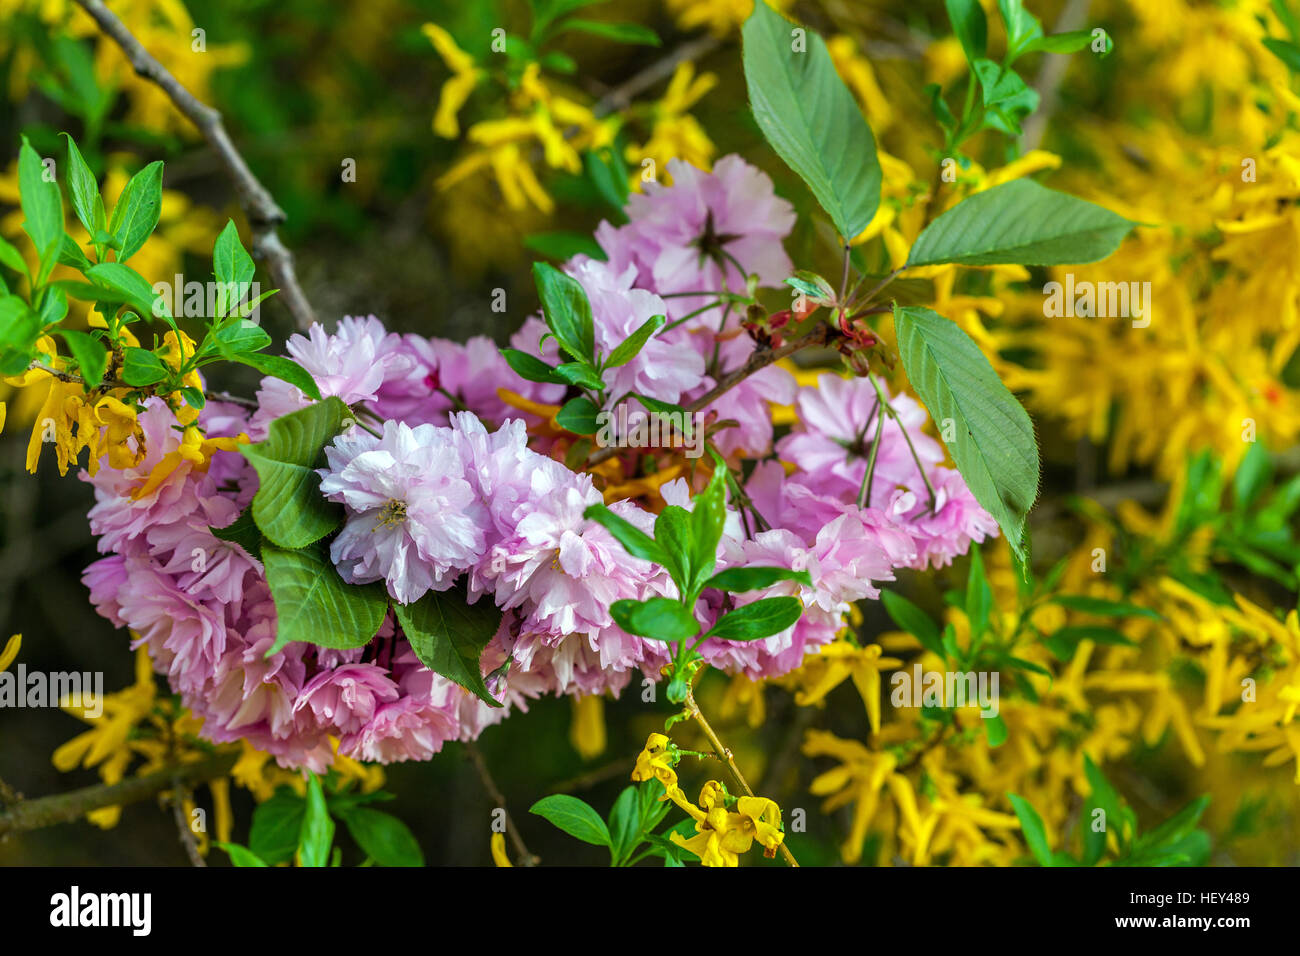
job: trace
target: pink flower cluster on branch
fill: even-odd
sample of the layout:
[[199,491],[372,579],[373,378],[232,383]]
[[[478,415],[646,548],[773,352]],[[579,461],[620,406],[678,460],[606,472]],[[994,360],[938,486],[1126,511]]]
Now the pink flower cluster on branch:
[[[613,601],[677,595],[666,570],[631,555],[583,511],[604,499],[592,476],[555,460],[555,427],[536,409],[562,401],[566,386],[525,381],[485,336],[464,343],[391,333],[370,317],[344,319],[332,334],[317,326],[289,340],[288,353],[331,395],[382,423],[377,434],[352,426],[327,446],[320,493],[344,506],[345,523],[329,543],[329,557],[346,583],[382,582],[393,602],[405,605],[462,583],[471,600],[492,602],[504,616],[480,663],[499,710],[421,664],[391,612],[370,645],[345,651],[294,642],[267,656],[276,639],[276,609],[259,559],[210,531],[233,523],[257,491],[257,474],[238,452],[214,450],[207,462],[184,457],[168,408],[155,400],[142,415],[147,453],[137,467],[87,476],[98,500],[89,517],[104,557],[87,568],[84,578],[99,613],[133,633],[214,742],[245,738],[286,765],[325,769],[334,752],[381,762],[429,758],[449,740],[474,739],[485,727],[543,694],[619,693],[633,678],[659,680],[668,646],[622,632],[609,613]],[[734,462],[755,461],[742,501],[732,501],[718,555],[718,569],[756,564],[810,571],[812,587],[791,581],[733,598],[741,603],[777,594],[796,595],[806,608],[801,620],[782,633],[754,642],[705,641],[699,651],[716,668],[757,678],[785,674],[843,630],[851,602],[875,597],[897,568],[940,565],[997,530],[932,439],[922,434],[926,413],[908,396],[886,397],[898,417],[884,420],[865,508],[858,506],[880,410],[872,383],[826,374],[815,388],[798,389],[788,372],[769,365],[701,410],[736,424],[715,433],[714,444]],[[795,216],[761,172],[731,156],[709,173],[671,163],[675,186],[650,185],[628,203],[629,223],[596,231],[608,261],[580,257],[566,266],[591,300],[597,349],[606,355],[657,314],[668,320],[631,362],[603,371],[607,411],[633,393],[676,404],[707,394],[721,375],[744,364],[756,347],[722,292],[745,294],[751,281],[775,287],[793,270],[782,244]],[[288,382],[266,378],[253,411],[211,401],[199,419],[207,435],[264,438],[272,421],[311,402]],[[559,358],[540,318],[530,318],[511,344],[553,364]],[[798,406],[800,425],[773,448],[772,402]],[[638,499],[612,502],[614,512],[649,534],[656,518]],[[690,508],[692,488],[681,477],[661,487],[663,501]],[[721,609],[723,594],[707,590],[696,612],[706,629]]]

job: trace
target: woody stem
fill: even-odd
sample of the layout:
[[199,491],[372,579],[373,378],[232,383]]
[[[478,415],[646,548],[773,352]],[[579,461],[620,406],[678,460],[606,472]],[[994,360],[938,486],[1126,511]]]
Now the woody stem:
[[[693,690],[688,690],[686,702],[691,717],[699,724],[710,744],[718,760],[726,765],[736,782],[747,796],[755,797],[756,795],[749,785],[735,762],[731,751],[724,746],[708,721],[700,710],[693,694]],[[786,861],[791,867],[799,867],[798,863],[783,840],[777,847]]]

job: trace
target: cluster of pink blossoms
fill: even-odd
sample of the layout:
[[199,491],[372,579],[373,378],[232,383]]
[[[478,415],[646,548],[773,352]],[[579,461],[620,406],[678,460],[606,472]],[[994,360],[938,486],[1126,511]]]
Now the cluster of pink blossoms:
[[[536,418],[510,404],[558,404],[565,388],[522,380],[486,336],[459,343],[392,333],[372,317],[344,319],[332,335],[318,326],[288,342],[288,353],[314,376],[321,390],[384,421],[379,437],[353,427],[327,447],[320,492],[345,507],[346,522],[330,543],[330,558],[348,583],[383,582],[394,602],[408,603],[463,582],[472,600],[492,601],[505,613],[481,663],[493,694],[507,705],[497,710],[420,663],[391,615],[367,647],[341,651],[295,642],[267,658],[275,639],[276,610],[259,561],[208,530],[233,523],[257,490],[257,475],[238,452],[216,451],[206,469],[182,455],[169,410],[154,399],[142,415],[148,455],[135,469],[99,469],[90,521],[105,554],[84,573],[95,606],[110,621],[135,633],[214,742],[246,738],[285,765],[325,769],[334,752],[380,762],[428,758],[448,740],[475,738],[486,726],[543,694],[618,693],[634,675],[658,681],[668,647],[621,631],[608,613],[614,600],[676,595],[666,571],[629,555],[604,528],[583,518],[585,508],[603,499],[590,478],[547,456],[552,440]],[[927,414],[906,395],[889,399],[914,447],[887,417],[869,489],[862,489],[879,408],[871,382],[826,374],[815,388],[798,389],[788,372],[771,365],[719,397],[703,413],[737,423],[715,434],[723,454],[757,461],[745,488],[753,508],[729,512],[717,566],[772,565],[810,571],[813,587],[788,582],[735,600],[795,593],[807,609],[798,623],[784,633],[750,643],[707,641],[700,652],[716,668],[757,678],[785,674],[842,630],[851,602],[876,596],[898,567],[940,566],[997,530],[933,440],[920,432]],[[672,162],[673,186],[650,185],[628,202],[629,223],[596,231],[607,260],[579,257],[566,266],[592,301],[597,349],[607,354],[654,314],[669,321],[633,361],[604,373],[611,403],[631,392],[683,405],[714,386],[706,371],[743,364],[755,345],[710,291],[744,292],[747,273],[775,287],[793,270],[782,244],[795,216],[765,175],[734,155],[720,160],[711,174]],[[199,418],[206,435],[265,437],[271,421],[310,403],[295,386],[267,377],[252,411],[214,400]],[[558,358],[539,318],[529,318],[511,340],[513,346],[553,362]],[[800,425],[775,445],[769,403],[796,404]],[[649,533],[656,517],[635,502],[612,503],[615,512]],[[691,507],[690,488],[679,478],[660,489],[665,502]],[[177,464],[166,479],[143,495],[146,477],[169,454]],[[697,612],[707,628],[722,596],[708,590]]]

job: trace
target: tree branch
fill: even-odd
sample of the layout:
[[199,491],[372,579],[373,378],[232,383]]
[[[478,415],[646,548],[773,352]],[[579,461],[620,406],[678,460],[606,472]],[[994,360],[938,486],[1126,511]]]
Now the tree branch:
[[[815,345],[824,345],[829,339],[832,330],[823,322],[813,330],[800,338],[786,343],[776,348],[757,348],[743,365],[723,375],[711,390],[682,407],[688,412],[699,411],[751,375],[804,348]],[[598,464],[618,454],[622,450],[614,445],[597,451],[588,458],[588,467]]]
[[482,753],[474,741],[465,741],[464,747],[490,799],[505,812],[507,831],[520,857],[520,865],[527,867],[534,867],[540,859],[530,852],[524,842],[521,835],[506,806],[506,800],[490,773]]
[[78,820],[93,810],[138,802],[181,785],[192,785],[205,782],[228,774],[239,756],[234,753],[219,753],[198,762],[167,768],[146,776],[129,778],[113,785],[100,784],[65,793],[19,802],[0,815],[0,839],[12,832],[20,832]]
[[241,205],[252,229],[252,253],[265,264],[298,329],[304,331],[315,321],[314,313],[297,280],[292,255],[277,236],[277,226],[285,221],[286,215],[250,169],[225,130],[220,113],[199,100],[184,87],[143,46],[115,14],[100,0],[76,0],[103,32],[121,48],[136,73],[161,88],[181,113],[194,124],[216,154],[235,187]]

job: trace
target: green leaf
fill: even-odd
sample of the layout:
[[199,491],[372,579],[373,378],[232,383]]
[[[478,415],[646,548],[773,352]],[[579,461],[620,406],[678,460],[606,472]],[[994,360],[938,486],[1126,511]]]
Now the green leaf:
[[693,540],[691,513],[681,506],[667,505],[656,518],[654,528],[656,542],[662,550],[663,557],[661,561],[682,594],[690,594],[694,575],[692,570]]
[[984,9],[978,0],[944,0],[944,4],[948,11],[948,20],[953,24],[953,32],[962,45],[962,51],[966,53],[966,61],[973,63],[988,52],[988,20],[984,16]]
[[579,799],[565,794],[554,794],[538,801],[530,808],[530,812],[542,817],[564,832],[587,843],[600,846],[611,846],[611,837],[605,823],[591,806]]
[[785,283],[812,300],[823,303],[832,303],[836,298],[835,291],[824,277],[807,270],[799,270],[792,276],[785,279]]
[[157,295],[148,281],[131,267],[119,262],[105,262],[92,266],[84,272],[93,285],[117,294],[120,299],[133,308],[143,317],[171,318],[163,296]]
[[604,251],[594,239],[588,234],[564,231],[551,231],[530,234],[524,238],[523,245],[527,248],[547,257],[561,261],[566,261],[577,255],[586,255],[594,259],[602,260],[606,258]]
[[742,29],[744,69],[753,115],[768,142],[782,159],[804,180],[845,241],[855,238],[871,222],[879,205],[881,176],[874,137],[853,96],[838,75],[822,38],[812,31],[805,31],[806,49],[797,53],[793,47],[793,24],[760,0]]
[[1288,69],[1295,73],[1300,73],[1300,46],[1286,41],[1270,37],[1262,38],[1263,45],[1286,65]]
[[610,606],[610,613],[616,623],[627,633],[646,638],[672,643],[688,640],[699,633],[700,625],[692,613],[678,601],[664,597],[653,597],[645,601],[639,601],[627,599],[616,601]]
[[67,265],[85,273],[93,264],[73,239],[65,234],[61,242],[58,260],[60,264]]
[[1026,555],[1021,538],[1027,514],[1037,497],[1039,476],[1038,448],[1032,424],[1023,407],[1004,386],[977,345],[956,324],[924,307],[895,307],[895,326],[899,351],[911,383],[937,425],[951,419],[955,427],[955,438],[948,446],[955,463],[978,502],[998,521],[1014,553],[1023,561]]
[[67,344],[78,367],[81,376],[87,388],[98,386],[103,379],[107,367],[109,355],[107,348],[97,339],[87,333],[69,329],[60,329],[57,333]]
[[25,217],[24,229],[34,243],[45,275],[53,264],[64,234],[64,220],[61,191],[56,181],[46,181],[45,168],[40,157],[23,135],[19,154],[18,171],[21,207]]
[[968,61],[972,63],[977,59],[984,57],[987,51],[987,20],[982,6],[979,0],[945,0],[946,9],[955,34],[958,38]]
[[122,377],[123,381],[132,386],[142,387],[158,383],[167,378],[171,370],[151,351],[141,348],[128,346],[125,350]]
[[237,544],[251,557],[260,561],[263,542],[263,537],[253,518],[251,507],[246,507],[230,525],[220,528],[209,527],[209,531],[218,539]]
[[628,786],[622,790],[614,804],[609,817],[609,830],[611,841],[611,866],[621,866],[626,862],[632,852],[641,841],[641,805],[639,789],[635,786]]
[[328,812],[320,781],[315,773],[308,773],[304,816],[299,837],[299,861],[302,867],[324,867],[328,865],[335,829],[334,823]]
[[342,580],[322,544],[298,550],[286,550],[267,542],[262,545],[261,555],[277,615],[276,642],[267,653],[269,657],[291,642],[303,642],[336,649],[362,648],[371,641],[382,625],[388,608],[387,593],[382,583],[351,585]]
[[420,867],[424,865],[424,857],[418,842],[407,825],[395,816],[363,806],[357,806],[344,811],[340,816],[353,838],[365,853],[379,865],[387,867]]
[[68,302],[66,294],[60,287],[49,287],[42,302],[38,316],[41,327],[47,329],[62,322],[68,312]]
[[213,254],[214,274],[219,283],[242,286],[253,281],[255,273],[255,264],[240,240],[237,228],[232,220],[229,220],[215,241]]
[[108,231],[118,245],[118,262],[123,263],[130,259],[146,242],[158,223],[161,209],[163,163],[155,160],[133,176],[124,188],[114,207],[109,222]]
[[1066,662],[1072,659],[1079,643],[1084,640],[1089,640],[1097,644],[1134,646],[1134,642],[1124,634],[1112,628],[1101,626],[1071,626],[1060,628],[1044,641],[1044,644],[1059,661]]
[[811,577],[807,571],[798,571],[777,567],[750,566],[729,568],[715,574],[705,582],[706,586],[730,592],[743,592],[764,589],[784,580],[793,580],[812,587]]
[[27,275],[27,267],[24,259],[17,249],[0,236],[0,264],[5,266],[22,275]]
[[1030,803],[1016,794],[1008,794],[1009,799],[1020,822],[1023,836],[1032,853],[1041,866],[1054,866],[1054,859],[1048,845],[1045,828],[1042,819]]
[[706,487],[694,498],[691,519],[690,545],[688,551],[690,562],[690,596],[697,595],[713,572],[716,565],[716,552],[723,533],[726,517],[726,481],[729,473],[728,466],[715,455],[714,470]]
[[603,505],[590,505],[584,512],[584,517],[596,522],[608,530],[630,555],[637,558],[666,566],[666,557],[661,547],[653,539],[638,528]]
[[78,218],[89,234],[93,236],[97,231],[103,228],[103,205],[99,190],[98,181],[86,163],[71,135],[63,133],[67,141],[68,153],[66,177],[73,206]]
[[[629,193],[629,171],[620,153],[615,149],[607,147],[602,149],[588,151],[583,159],[587,177],[597,192],[609,205],[614,212],[614,218],[619,222],[626,222],[625,208]],[[599,251],[597,258],[606,259],[605,251],[593,239],[591,241]]]
[[[1079,30],[1039,37],[1027,46],[1027,52],[1044,52],[1058,54],[1070,54],[1088,48],[1092,41],[1092,34],[1090,30]],[[1112,45],[1109,36],[1106,36],[1108,51]]]
[[1050,190],[1029,179],[1016,179],[971,196],[933,220],[921,233],[909,253],[908,267],[951,262],[975,266],[1001,264],[1050,265],[1086,263],[1104,259],[1116,249],[1136,223],[1103,208],[1070,195]]
[[583,435],[595,434],[599,430],[600,424],[597,418],[599,410],[592,401],[584,397],[577,397],[566,403],[556,415],[556,422],[562,427],[576,434]]
[[1000,746],[1006,741],[1008,734],[1008,729],[1002,717],[1000,715],[989,717],[983,717],[982,722],[989,748],[996,748]]
[[393,605],[398,620],[416,655],[425,666],[465,688],[493,707],[503,706],[490,693],[483,678],[480,661],[482,652],[498,630],[503,614],[489,599],[469,604],[464,585],[459,585],[447,591],[430,591],[411,605]]
[[1103,810],[1106,827],[1114,831],[1121,851],[1126,845],[1127,837],[1123,829],[1124,819],[1121,800],[1117,792],[1087,754],[1084,753],[1084,769],[1091,788],[1089,798],[1095,806]]
[[585,362],[579,362],[563,363],[555,368],[555,376],[565,384],[574,385],[598,391],[604,388],[604,382],[594,368]]
[[887,614],[900,628],[916,637],[925,648],[941,658],[947,656],[938,627],[927,614],[911,601],[893,592],[881,590],[881,599]]
[[319,403],[321,399],[319,388],[309,373],[296,362],[285,357],[255,353],[245,353],[232,356],[233,360],[253,368],[266,375],[277,378],[297,387],[308,396]]
[[993,606],[993,593],[985,574],[980,549],[973,545],[970,550],[970,562],[965,599],[965,609],[970,625],[972,637],[978,637],[987,631]]
[[227,852],[233,865],[237,867],[265,867],[269,865],[251,851],[237,844],[215,841],[213,844]]
[[666,319],[665,315],[655,315],[642,324],[637,330],[614,349],[604,363],[604,368],[614,368],[625,364],[637,356],[651,336],[664,326]]
[[662,45],[660,39],[654,31],[638,24],[628,23],[615,23],[574,18],[564,21],[551,32],[552,36],[571,31],[586,33],[619,43],[658,46]]
[[253,813],[249,839],[249,849],[269,865],[289,862],[298,846],[306,811],[306,802],[289,788],[282,788],[256,807]]
[[999,0],[999,8],[1006,27],[1008,48],[1006,58],[1008,63],[1012,62],[1028,49],[1031,44],[1042,35],[1042,27],[1038,20],[1024,8],[1023,0]]
[[743,641],[759,640],[779,633],[794,625],[799,619],[803,610],[802,602],[797,597],[779,596],[761,599],[728,612],[707,632],[706,637],[720,640]]
[[551,384],[566,384],[564,380],[557,375],[552,367],[534,356],[525,352],[510,348],[502,348],[501,352],[508,364],[515,373],[527,381]]
[[1150,609],[1129,603],[1082,595],[1058,595],[1048,599],[1049,603],[1055,603],[1065,608],[1099,616],[1128,617],[1138,616],[1153,619],[1159,619],[1161,615]]
[[997,64],[987,59],[980,59],[971,65],[980,82],[985,113],[982,127],[993,128],[1013,137],[1022,135],[1020,121],[1039,106],[1039,94],[1012,70],[1005,70]]
[[212,340],[218,351],[224,356],[233,357],[263,349],[272,344],[272,338],[263,328],[246,319],[241,319],[224,326],[214,333]]
[[1272,481],[1273,473],[1272,461],[1267,449],[1262,442],[1253,442],[1250,446],[1236,472],[1234,478],[1234,502],[1238,510],[1244,510],[1256,501],[1265,487]]
[[340,505],[326,500],[319,491],[320,479],[315,470],[325,464],[324,446],[337,435],[344,420],[350,416],[349,408],[336,397],[330,398],[276,419],[270,425],[268,437],[260,443],[240,446],[241,453],[252,463],[258,474],[260,483],[252,503],[253,514],[259,528],[272,544],[285,548],[301,548],[318,540],[334,530],[342,522],[343,510]]
[[1196,798],[1159,825],[1141,836],[1135,843],[1135,852],[1162,849],[1169,849],[1184,840],[1196,826],[1212,800],[1207,794]]
[[589,301],[580,283],[554,267],[544,263],[534,263],[533,274],[540,297],[546,323],[562,348],[578,361],[594,362],[594,324]]

